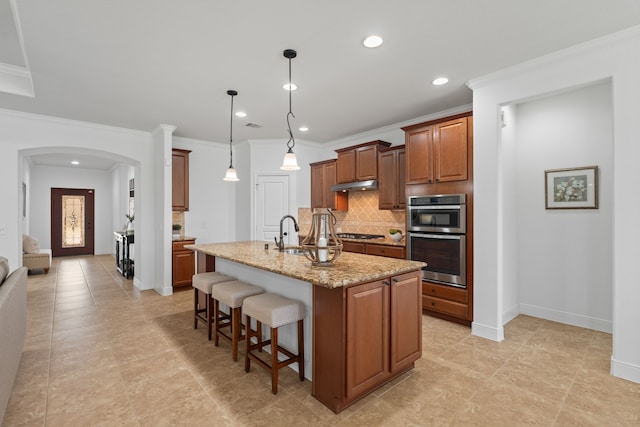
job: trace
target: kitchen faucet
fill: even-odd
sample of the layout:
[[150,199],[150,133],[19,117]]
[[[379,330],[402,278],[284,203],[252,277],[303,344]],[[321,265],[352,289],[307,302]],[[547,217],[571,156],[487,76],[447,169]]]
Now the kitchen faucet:
[[284,240],[283,223],[285,219],[289,218],[293,221],[295,230],[297,232],[299,231],[299,227],[294,217],[290,215],[285,215],[281,218],[280,222],[279,235],[279,241],[275,236],[274,238],[276,245],[277,245],[280,252],[284,252],[284,246],[285,248]]

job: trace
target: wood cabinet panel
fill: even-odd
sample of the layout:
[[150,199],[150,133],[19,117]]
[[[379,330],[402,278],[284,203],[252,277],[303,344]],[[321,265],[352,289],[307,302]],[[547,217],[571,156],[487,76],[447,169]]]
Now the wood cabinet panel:
[[195,244],[195,240],[185,240],[172,243],[172,284],[174,288],[192,285],[192,277],[195,272],[195,252],[184,248],[185,245]]
[[457,119],[435,125],[434,140],[434,160],[435,178],[436,182],[457,181],[467,180],[467,117]]
[[406,158],[407,162],[406,169],[406,184],[412,184],[433,183],[433,169],[432,165],[433,153],[433,128],[428,127],[420,130],[407,132],[405,136]]
[[378,167],[377,165],[378,145],[370,145],[372,146],[361,147],[356,150],[356,180],[358,181],[373,180],[378,178]]
[[422,282],[422,293],[427,296],[446,299],[462,303],[467,303],[468,299],[468,293],[466,289],[457,288],[449,286],[431,283],[429,282]]
[[405,257],[405,248],[403,247],[387,245],[372,244],[366,243],[365,253],[371,255],[383,256],[395,258],[404,259]]
[[337,211],[344,211],[348,210],[348,193],[330,191],[331,187],[336,184],[336,176],[337,172],[336,159],[310,164],[311,170],[311,208],[330,208]]
[[385,384],[413,367],[415,360],[421,357],[422,317],[420,293],[420,272],[416,271],[381,280],[348,287],[331,289],[313,286],[313,370],[312,395],[337,413],[375,389]]
[[379,200],[379,209],[402,209],[406,208],[405,182],[406,180],[406,158],[404,145],[388,149],[380,152],[378,158]]
[[172,207],[173,211],[189,211],[189,156],[190,150],[172,149]]
[[382,280],[354,287],[347,288],[347,324],[346,395],[347,399],[353,398],[374,387],[389,373],[389,288]]
[[339,152],[337,159],[337,183],[347,183],[356,181],[356,155],[355,150],[349,150],[347,151]]
[[452,301],[442,299],[438,298],[434,298],[429,296],[423,295],[422,298],[422,304],[424,309],[438,312],[451,315],[457,317],[461,318],[466,319],[468,314],[468,305]]
[[415,273],[410,273],[391,278],[390,310],[391,364],[391,371],[394,372],[403,369],[422,356],[422,319],[420,294],[421,290],[420,282]]
[[365,252],[365,245],[366,244],[362,243],[343,241],[343,251],[348,252],[360,253],[364,254]]

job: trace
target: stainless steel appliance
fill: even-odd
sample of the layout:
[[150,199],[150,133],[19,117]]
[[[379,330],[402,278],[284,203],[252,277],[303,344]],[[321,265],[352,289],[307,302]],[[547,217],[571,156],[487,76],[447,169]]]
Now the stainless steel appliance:
[[453,194],[451,195],[414,196],[408,197],[407,210],[407,231],[430,232],[455,233],[462,234],[466,233],[466,198],[465,194]]
[[425,262],[429,264],[422,269],[422,279],[455,287],[466,288],[466,198],[464,194],[447,195],[415,196],[409,197],[407,207],[407,228],[408,232],[407,251],[408,259]]

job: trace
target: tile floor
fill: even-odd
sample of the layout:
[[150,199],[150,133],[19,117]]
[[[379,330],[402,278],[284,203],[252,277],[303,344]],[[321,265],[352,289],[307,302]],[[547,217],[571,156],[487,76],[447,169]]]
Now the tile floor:
[[471,336],[469,328],[423,316],[423,355],[414,369],[336,416],[310,396],[311,383],[298,381],[294,371],[282,372],[279,395],[271,395],[269,375],[255,367],[246,375],[242,364],[231,362],[228,343],[216,348],[206,338],[206,328],[192,329],[192,291],[180,292],[165,298],[152,291],[138,292],[130,282],[117,274],[112,256],[56,258],[50,273],[28,276],[28,334],[20,369],[2,426],[161,426],[165,425],[258,426],[470,426],[506,426],[529,425],[558,426],[640,426],[640,385],[609,376],[611,335],[520,315],[506,326],[504,342],[498,343]]

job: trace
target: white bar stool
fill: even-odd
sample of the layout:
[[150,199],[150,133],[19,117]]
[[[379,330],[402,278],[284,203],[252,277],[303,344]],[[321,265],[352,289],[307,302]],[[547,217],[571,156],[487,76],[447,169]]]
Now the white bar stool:
[[[293,363],[298,363],[300,381],[304,381],[304,334],[303,321],[305,314],[305,308],[303,303],[270,293],[263,294],[246,298],[243,304],[243,312],[245,316],[245,330],[247,349],[245,356],[245,371],[250,372],[250,361],[254,360],[260,366],[271,373],[272,383],[272,393],[277,395],[278,385],[278,373],[279,369]],[[297,355],[278,345],[278,327],[294,322],[298,322],[298,351]],[[255,354],[254,350],[262,351],[262,347],[271,344],[271,360],[270,364],[261,359]],[[271,340],[262,341],[262,324],[268,325],[271,329]],[[255,331],[251,328],[251,317],[257,321],[257,327]],[[279,363],[278,358],[279,352],[289,357]],[[258,337],[258,344],[252,344],[251,337]]]
[[[218,346],[220,336],[230,341],[232,346],[232,357],[234,361],[238,361],[238,342],[243,340],[241,320],[241,312],[244,299],[251,296],[260,294],[264,292],[262,288],[238,280],[225,282],[212,287],[212,291],[211,295],[214,303],[215,333],[214,338],[214,345]],[[220,314],[220,303],[227,305],[230,311],[229,315]],[[222,329],[228,327],[232,328],[228,336]]]
[[[208,339],[211,340],[212,336],[213,308],[213,301],[211,298],[211,291],[213,286],[223,282],[232,281],[237,279],[218,272],[205,272],[192,275],[192,285],[194,289],[194,329],[197,329],[198,324],[198,320],[204,322],[208,328]],[[206,298],[205,307],[200,309],[199,301],[199,292],[204,293]]]

